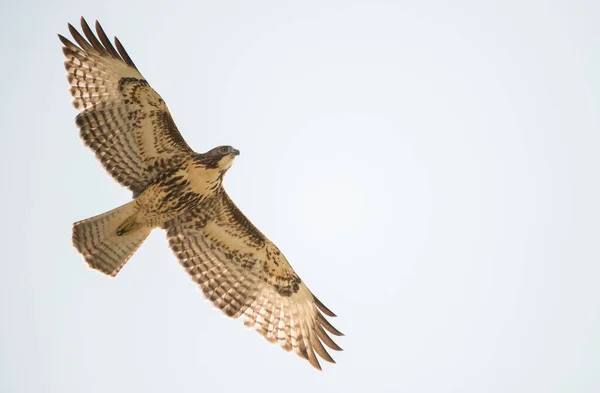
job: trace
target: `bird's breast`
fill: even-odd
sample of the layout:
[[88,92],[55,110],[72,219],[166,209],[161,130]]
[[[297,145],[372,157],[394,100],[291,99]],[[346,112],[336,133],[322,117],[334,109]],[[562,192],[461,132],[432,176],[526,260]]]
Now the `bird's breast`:
[[217,190],[221,186],[222,174],[219,169],[209,169],[193,166],[187,171],[188,175],[187,179],[190,190],[200,195],[208,197],[214,195]]
[[210,170],[186,166],[182,167],[166,176],[162,177],[140,195],[136,200],[138,207],[143,214],[144,221],[153,225],[159,225],[194,208],[203,201],[215,194],[221,184],[218,173]]

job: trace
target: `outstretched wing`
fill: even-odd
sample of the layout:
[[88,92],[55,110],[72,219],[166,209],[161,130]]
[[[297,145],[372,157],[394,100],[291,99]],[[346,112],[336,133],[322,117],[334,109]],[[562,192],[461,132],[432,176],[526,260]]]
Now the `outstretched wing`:
[[335,350],[342,350],[327,334],[324,329],[335,335],[343,335],[325,319],[322,313],[332,317],[336,316],[316,298],[296,274],[278,248],[259,231],[237,208],[226,193],[223,191],[202,206],[180,217],[164,224],[170,245],[180,262],[199,285],[207,298],[227,315],[234,318],[244,316],[246,325],[254,328],[271,342],[278,342],[285,350],[292,350],[307,360],[316,368],[321,369],[314,352],[327,361],[334,362],[321,343]]
[[115,38],[116,50],[97,21],[96,24],[97,38],[85,20],[81,18],[82,29],[86,39],[69,23],[69,30],[78,46],[59,34],[66,58],[65,65],[75,108],[82,111],[75,119],[84,143],[91,148],[108,172],[121,184],[128,187],[136,194],[140,193],[152,180],[157,173],[175,164],[192,151],[179,132],[162,98],[150,86],[140,73],[118,39]]

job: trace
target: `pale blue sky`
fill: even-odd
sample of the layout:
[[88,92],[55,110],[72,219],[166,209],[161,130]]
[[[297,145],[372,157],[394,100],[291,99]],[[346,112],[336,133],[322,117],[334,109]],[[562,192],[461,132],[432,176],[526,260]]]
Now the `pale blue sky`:
[[[600,207],[600,155],[600,3],[596,1],[410,1],[249,1],[129,2],[110,0],[83,4],[79,1],[19,1],[2,11],[0,137],[4,246],[0,291],[0,392],[137,392],[304,391],[591,393],[600,392]],[[77,24],[81,14],[91,21],[99,19],[110,36],[118,35],[139,69],[167,102],[184,137],[198,151],[229,143],[243,152],[225,178],[225,187],[245,214],[282,249],[298,273],[318,297],[340,316],[333,322],[346,336],[337,341],[345,350],[321,373],[213,309],[171,254],[163,232],[157,230],[114,280],[89,269],[70,241],[72,223],[128,202],[131,193],[116,185],[78,138],[57,33],[68,34],[66,23]]]

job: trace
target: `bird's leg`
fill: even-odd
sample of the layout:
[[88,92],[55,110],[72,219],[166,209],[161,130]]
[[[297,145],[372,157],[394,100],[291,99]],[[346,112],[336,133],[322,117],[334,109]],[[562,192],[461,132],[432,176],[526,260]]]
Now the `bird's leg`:
[[115,232],[117,236],[122,236],[132,231],[136,225],[136,214],[135,214],[131,216],[130,216],[121,223],[117,228],[116,232]]

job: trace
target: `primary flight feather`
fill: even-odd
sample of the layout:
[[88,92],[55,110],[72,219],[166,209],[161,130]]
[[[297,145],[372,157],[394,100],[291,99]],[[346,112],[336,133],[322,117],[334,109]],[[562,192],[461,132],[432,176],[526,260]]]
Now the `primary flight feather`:
[[133,192],[133,200],[125,205],[73,225],[73,243],[90,267],[114,277],[154,229],[160,227],[166,230],[169,244],[179,261],[211,302],[232,318],[244,317],[246,325],[254,328],[268,340],[307,359],[314,367],[321,369],[315,353],[327,361],[334,362],[323,345],[335,350],[342,350],[327,334],[342,335],[324,316],[336,316],[314,296],[294,271],[281,251],[240,212],[222,187],[223,178],[239,151],[230,146],[219,146],[201,154],[194,152],[180,134],[164,102],[143,77],[117,38],[114,47],[97,21],[95,34],[82,17],[82,35],[69,23],[69,30],[75,43],[60,35],[73,104],[81,113],[75,118],[81,137],[113,178]]

